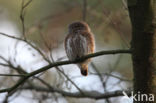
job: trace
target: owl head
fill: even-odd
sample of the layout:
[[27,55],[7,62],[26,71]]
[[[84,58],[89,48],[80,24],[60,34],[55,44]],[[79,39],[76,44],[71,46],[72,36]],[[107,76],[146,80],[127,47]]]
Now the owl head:
[[87,23],[80,21],[76,22],[75,22],[69,25],[68,30],[69,28],[69,33],[72,34],[74,34],[80,31],[84,31],[82,30],[87,31],[88,31],[89,33],[90,29]]

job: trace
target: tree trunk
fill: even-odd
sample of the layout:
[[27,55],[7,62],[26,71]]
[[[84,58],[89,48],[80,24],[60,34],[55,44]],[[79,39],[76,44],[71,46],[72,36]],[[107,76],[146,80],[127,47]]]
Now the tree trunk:
[[[128,6],[129,14],[132,26],[132,39],[131,43],[132,53],[133,69],[134,75],[134,94],[137,94],[136,98],[138,99],[133,102],[136,103],[156,103],[156,99],[152,102],[148,101],[150,100],[146,100],[146,97],[142,98],[141,95],[143,94],[147,94],[148,96],[148,99],[151,99],[152,98],[149,98],[151,95],[149,94],[152,94],[156,96],[156,28],[156,0],[128,0]],[[139,98],[144,100],[140,100],[140,102],[139,102]],[[140,94],[140,98],[139,96]]]

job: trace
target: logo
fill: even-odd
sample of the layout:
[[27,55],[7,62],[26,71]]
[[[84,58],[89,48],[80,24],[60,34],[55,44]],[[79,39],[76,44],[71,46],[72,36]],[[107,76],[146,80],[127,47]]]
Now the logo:
[[137,92],[135,95],[132,90],[131,95],[131,97],[129,97],[127,93],[124,91],[122,92],[124,96],[121,98],[121,100],[126,102],[129,103],[133,103],[133,101],[141,101],[145,102],[149,101],[147,102],[154,101],[154,94],[141,94],[141,92]]

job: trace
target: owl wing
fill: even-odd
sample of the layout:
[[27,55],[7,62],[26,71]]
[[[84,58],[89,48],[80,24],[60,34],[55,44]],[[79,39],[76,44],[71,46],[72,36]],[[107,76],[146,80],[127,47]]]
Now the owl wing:
[[75,56],[74,55],[72,45],[73,47],[72,40],[73,36],[70,34],[68,34],[65,40],[65,44],[64,42],[65,46],[65,49],[67,56],[69,59],[70,60],[74,60]]
[[70,61],[71,60],[75,60],[75,59],[83,56],[90,53],[94,52],[94,44],[92,40],[93,40],[92,34],[90,34],[87,32],[79,32],[79,34],[72,35],[68,35],[65,41],[65,47],[66,53]]
[[82,32],[82,35],[86,38],[87,42],[87,54],[94,53],[95,47],[95,41],[92,33],[90,32],[84,32],[86,31]]

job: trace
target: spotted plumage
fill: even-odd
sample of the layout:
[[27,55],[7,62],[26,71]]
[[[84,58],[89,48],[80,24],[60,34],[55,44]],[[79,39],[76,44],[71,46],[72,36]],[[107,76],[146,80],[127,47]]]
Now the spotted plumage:
[[[76,60],[74,59],[79,58],[83,56],[94,52],[94,47],[95,49],[94,43],[94,39],[93,35],[90,30],[89,25],[84,22],[75,22],[71,24],[70,24],[68,29],[69,29],[68,35],[67,36],[65,40],[65,48],[67,56],[69,59],[70,60]],[[89,75],[88,74],[88,64],[90,61],[90,59],[88,59],[84,61],[77,64],[79,67],[81,71],[81,74],[85,76]]]

